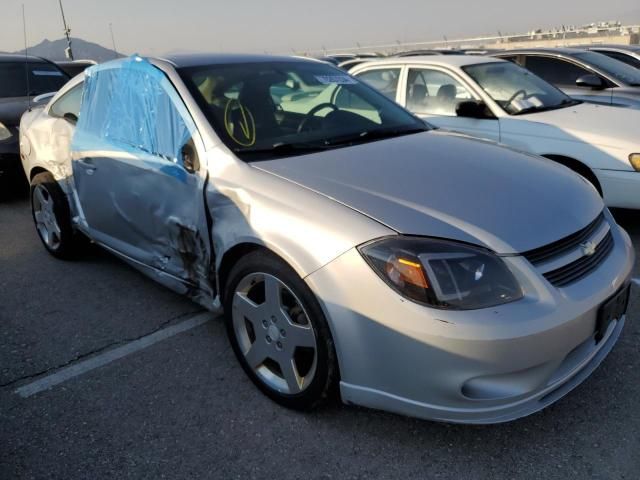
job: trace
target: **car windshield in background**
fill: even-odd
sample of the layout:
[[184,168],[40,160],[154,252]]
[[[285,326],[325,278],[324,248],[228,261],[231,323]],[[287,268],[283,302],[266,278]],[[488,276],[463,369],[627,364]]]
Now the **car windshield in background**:
[[586,51],[573,55],[578,59],[598,68],[615,79],[625,84],[632,86],[640,86],[640,70],[630,66],[620,61],[599,53]]
[[[52,64],[43,63],[0,62],[0,98],[19,97],[26,97],[28,91],[31,96],[58,91],[70,78]],[[29,78],[28,85],[26,71],[28,69]]]
[[180,74],[221,139],[242,159],[249,161],[334,148],[427,130],[424,123],[373,89],[340,70],[322,63],[294,61],[290,62],[229,64],[194,67],[180,69]]
[[529,71],[511,62],[496,62],[479,64],[463,67],[464,71],[502,108],[509,114],[514,115],[543,111],[561,108],[579,103],[569,97],[553,86]]

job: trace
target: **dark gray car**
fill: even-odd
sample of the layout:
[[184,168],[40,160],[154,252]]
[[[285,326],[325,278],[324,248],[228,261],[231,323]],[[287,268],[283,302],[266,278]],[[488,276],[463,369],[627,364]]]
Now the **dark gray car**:
[[603,54],[607,56],[627,64],[637,69],[640,69],[640,45],[592,45],[592,46],[583,47],[588,50]]
[[18,128],[21,116],[27,109],[29,105],[29,100],[39,95],[59,90],[69,80],[69,76],[52,63],[37,57],[0,54],[0,185],[14,183],[23,177],[19,153]]
[[567,94],[577,99],[593,103],[640,108],[640,71],[622,62],[596,52],[569,48],[540,48],[505,51],[492,56],[516,62],[562,90]]

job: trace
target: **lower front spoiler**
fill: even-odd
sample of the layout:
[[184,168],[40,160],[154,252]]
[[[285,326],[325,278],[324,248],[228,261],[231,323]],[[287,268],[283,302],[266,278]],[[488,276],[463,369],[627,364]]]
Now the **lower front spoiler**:
[[340,385],[341,395],[344,402],[419,418],[444,422],[470,424],[493,424],[511,421],[527,416],[539,411],[563,397],[589,377],[606,357],[616,343],[624,327],[625,317],[623,316],[619,321],[612,322],[604,338],[597,344],[591,339],[594,344],[591,349],[579,363],[562,377],[552,376],[553,381],[533,394],[514,402],[488,408],[483,408],[480,401],[477,408],[448,408],[424,403],[401,397],[382,391],[341,382]]

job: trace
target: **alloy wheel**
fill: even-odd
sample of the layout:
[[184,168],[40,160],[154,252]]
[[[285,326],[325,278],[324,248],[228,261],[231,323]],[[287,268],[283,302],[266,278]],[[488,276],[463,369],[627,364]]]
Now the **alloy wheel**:
[[299,299],[288,286],[274,276],[264,273],[251,273],[240,281],[234,293],[232,304],[232,313],[233,329],[241,352],[249,366],[266,385],[281,393],[293,395],[303,392],[312,382],[316,371],[317,359],[316,335],[308,315]]
[[35,186],[33,193],[33,207],[34,217],[36,224],[37,231],[45,243],[50,249],[54,250],[58,249],[61,243],[61,230],[58,224],[54,210],[54,203],[53,199],[46,188],[41,184]]

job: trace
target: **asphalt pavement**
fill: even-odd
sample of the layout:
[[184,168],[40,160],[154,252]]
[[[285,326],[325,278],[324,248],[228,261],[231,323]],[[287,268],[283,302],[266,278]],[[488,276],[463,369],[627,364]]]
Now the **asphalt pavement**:
[[[47,254],[36,235],[27,200],[19,196],[0,202],[0,480],[40,478],[66,479],[139,478],[303,479],[436,478],[474,479],[557,478],[636,479],[640,477],[640,286],[634,287],[627,325],[617,346],[593,376],[562,400],[539,413],[512,423],[490,426],[446,425],[334,403],[316,412],[304,414],[286,410],[267,399],[246,378],[231,351],[221,321],[192,302],[161,287],[97,247],[89,247],[78,261],[59,261]],[[640,212],[614,212],[619,222],[630,232],[640,257]],[[640,266],[636,265],[635,277],[640,277]]]

